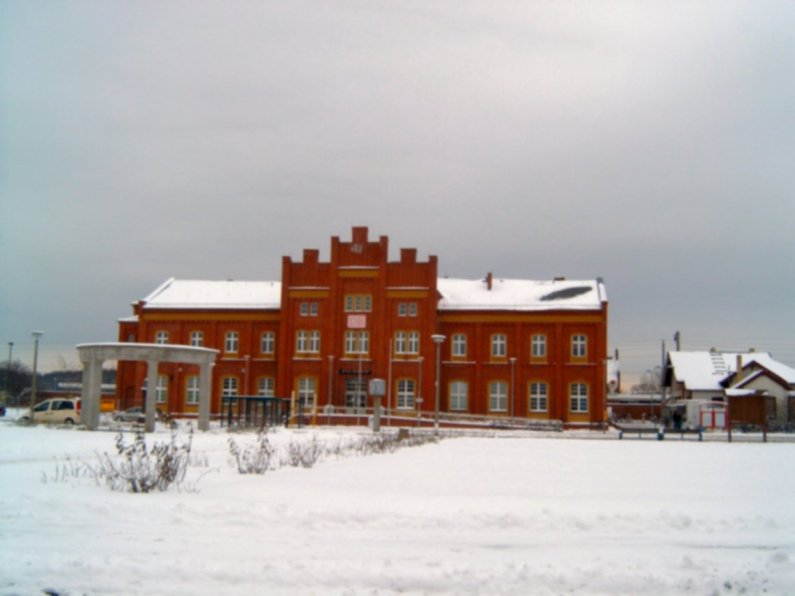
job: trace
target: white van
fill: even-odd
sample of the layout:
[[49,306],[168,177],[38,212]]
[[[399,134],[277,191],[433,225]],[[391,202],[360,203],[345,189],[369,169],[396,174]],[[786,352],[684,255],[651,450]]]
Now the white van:
[[[33,414],[34,422],[38,423],[61,424],[74,424],[80,422],[80,400],[76,398],[55,398],[48,399],[40,403],[33,408]],[[25,422],[31,421],[29,413],[20,417],[20,421]]]

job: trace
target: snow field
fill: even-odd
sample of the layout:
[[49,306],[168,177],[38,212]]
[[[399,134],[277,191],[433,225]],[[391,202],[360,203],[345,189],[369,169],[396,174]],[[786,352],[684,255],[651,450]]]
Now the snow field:
[[[196,433],[193,450],[209,465],[191,468],[184,490],[145,494],[115,493],[87,478],[55,481],[56,458],[95,458],[95,452],[113,451],[114,433],[17,426],[3,422],[0,433],[0,594],[31,594],[48,588],[64,594],[229,594],[250,591],[272,594],[378,594],[403,593],[456,594],[736,594],[787,594],[795,585],[795,473],[792,468],[795,444],[574,440],[547,438],[457,438],[368,457],[327,458],[310,469],[285,467],[260,475],[240,475],[228,462],[227,432]],[[353,439],[354,430],[319,429],[275,432],[269,439],[276,447],[313,438],[329,443]],[[239,445],[254,445],[255,434],[232,434]],[[167,441],[170,433],[159,431],[156,439]]]

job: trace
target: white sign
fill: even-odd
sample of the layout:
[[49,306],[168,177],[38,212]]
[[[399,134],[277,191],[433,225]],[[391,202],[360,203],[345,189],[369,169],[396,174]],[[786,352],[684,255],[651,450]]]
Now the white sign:
[[369,385],[368,390],[369,394],[374,397],[382,397],[386,395],[386,384],[384,379],[374,378],[369,381]]
[[366,315],[360,314],[349,314],[347,320],[347,328],[352,329],[365,329],[367,321],[366,320]]

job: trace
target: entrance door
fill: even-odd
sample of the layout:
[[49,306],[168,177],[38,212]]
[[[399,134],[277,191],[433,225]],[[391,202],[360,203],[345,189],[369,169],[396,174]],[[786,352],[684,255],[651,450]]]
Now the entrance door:
[[345,403],[348,411],[363,411],[365,406],[365,381],[363,378],[361,381],[357,378],[348,378],[345,383]]

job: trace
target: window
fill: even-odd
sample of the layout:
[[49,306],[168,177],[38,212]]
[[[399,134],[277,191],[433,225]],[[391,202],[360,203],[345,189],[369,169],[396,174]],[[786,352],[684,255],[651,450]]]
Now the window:
[[261,377],[258,381],[258,395],[262,397],[274,397],[275,393],[275,387],[274,378],[270,377]]
[[467,353],[467,339],[466,335],[462,334],[454,334],[452,337],[452,357],[466,357]]
[[546,358],[547,354],[547,340],[546,335],[540,334],[534,334],[531,338],[531,357],[534,358],[541,359]]
[[168,377],[165,375],[159,375],[157,379],[156,390],[156,403],[162,404],[167,402],[168,392]]
[[572,413],[581,413],[588,412],[588,385],[584,383],[570,383],[570,409]]
[[270,331],[261,333],[261,340],[260,349],[261,353],[266,354],[273,354],[275,351],[275,333]]
[[408,353],[413,354],[419,354],[419,332],[413,331],[408,333]]
[[320,353],[320,331],[316,330],[312,330],[309,334],[309,353]]
[[157,331],[155,337],[155,344],[169,344],[169,333],[166,331]]
[[571,354],[573,358],[585,358],[587,355],[587,339],[585,335],[573,335],[571,339]]
[[496,334],[491,336],[491,356],[495,358],[502,358],[506,357],[507,353],[507,339],[506,335],[502,334]]
[[297,392],[297,396],[300,402],[303,407],[311,407],[314,405],[316,394],[316,380],[312,377],[299,377],[297,383],[298,387]]
[[199,384],[199,377],[195,375],[192,375],[187,378],[186,393],[186,398],[185,400],[187,405],[195,405],[199,403],[199,395],[200,391]]
[[369,332],[365,331],[347,331],[345,335],[345,353],[350,354],[367,354],[369,351]]
[[239,336],[238,332],[234,331],[228,331],[225,336],[225,352],[230,353],[237,353],[239,344]]
[[507,412],[507,383],[500,381],[494,381],[489,384],[489,409],[493,412]]
[[314,302],[309,303],[305,302],[300,304],[300,316],[318,316],[318,303]]
[[372,312],[372,295],[354,294],[346,294],[344,300],[344,308],[345,312]]
[[345,403],[347,408],[365,408],[365,380],[359,381],[359,379],[347,379],[345,385]]
[[395,340],[394,349],[396,354],[405,354],[407,350],[406,337],[406,333],[402,331],[395,332]]
[[398,316],[403,317],[417,317],[417,303],[413,302],[409,303],[398,303]]
[[529,387],[530,405],[530,412],[546,412],[548,408],[548,385],[544,382],[531,382]]
[[397,384],[397,409],[412,409],[414,406],[414,398],[415,384],[413,379],[400,379]]
[[234,376],[223,377],[222,386],[222,397],[234,397],[238,395],[238,378]]
[[309,341],[309,333],[305,330],[299,330],[296,335],[296,353],[304,353],[308,351]]
[[468,408],[468,384],[463,381],[455,381],[450,383],[449,388],[449,406],[450,410],[459,411],[466,411]]
[[190,335],[190,345],[196,347],[202,347],[204,344],[204,336],[203,332],[199,331],[192,331]]

